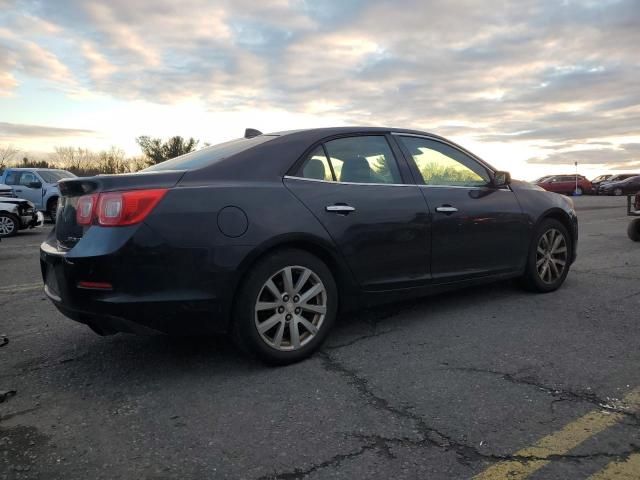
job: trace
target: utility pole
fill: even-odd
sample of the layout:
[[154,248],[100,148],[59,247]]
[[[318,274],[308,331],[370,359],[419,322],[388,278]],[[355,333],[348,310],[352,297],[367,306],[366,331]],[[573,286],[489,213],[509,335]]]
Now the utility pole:
[[579,162],[575,161],[576,174],[575,175],[575,187],[574,194],[577,195],[578,195],[578,163]]

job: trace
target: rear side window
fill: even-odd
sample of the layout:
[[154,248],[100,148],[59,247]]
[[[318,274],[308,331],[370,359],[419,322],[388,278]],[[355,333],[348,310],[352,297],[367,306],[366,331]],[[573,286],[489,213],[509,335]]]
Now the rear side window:
[[328,181],[335,181],[332,167],[325,154],[322,146],[318,146],[310,155],[301,168],[300,175],[303,178]]
[[242,138],[204,148],[154,165],[141,171],[144,172],[170,170],[193,170],[214,164],[223,159],[264,143],[278,137],[274,135],[260,135],[252,138]]
[[400,184],[402,181],[396,160],[385,137],[378,135],[370,135],[368,136],[357,136],[341,138],[329,141],[315,149],[299,170],[296,176],[304,178],[351,183],[384,184]]

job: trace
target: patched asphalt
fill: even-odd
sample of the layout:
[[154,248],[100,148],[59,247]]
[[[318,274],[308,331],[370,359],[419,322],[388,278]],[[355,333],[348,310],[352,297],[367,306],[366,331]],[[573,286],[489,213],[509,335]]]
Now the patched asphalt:
[[[514,465],[529,468],[524,478],[541,479],[587,478],[615,462],[628,465],[640,452],[640,412],[629,393],[640,386],[640,244],[628,240],[624,198],[586,197],[575,199],[580,223],[579,254],[563,288],[546,296],[523,291],[513,282],[504,282],[364,311],[341,318],[323,350],[307,361],[288,367],[268,368],[239,354],[226,338],[188,338],[117,336],[101,337],[59,314],[41,292],[38,247],[50,226],[0,242],[0,336],[7,336],[9,343],[0,342],[0,392],[16,390],[0,404],[0,478],[84,479],[97,478],[200,479],[204,478],[281,479],[366,478],[395,479],[507,478],[494,472]],[[616,416],[608,428],[591,432],[586,422],[593,413]],[[530,449],[544,439],[546,450]],[[576,444],[575,433],[590,433]]]

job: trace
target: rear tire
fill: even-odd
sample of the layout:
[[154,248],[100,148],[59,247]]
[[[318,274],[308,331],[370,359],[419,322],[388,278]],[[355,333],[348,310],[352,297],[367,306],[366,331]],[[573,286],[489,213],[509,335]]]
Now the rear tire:
[[0,238],[4,238],[14,236],[16,235],[20,227],[19,228],[20,223],[18,218],[11,214],[2,212],[4,213],[0,213]]
[[319,258],[303,250],[289,248],[276,251],[266,256],[250,269],[236,295],[232,327],[232,334],[235,342],[246,353],[272,365],[282,365],[294,363],[309,357],[324,341],[336,318],[338,303],[337,287],[331,271]]
[[628,236],[631,240],[635,242],[639,242],[640,240],[640,218],[631,221],[628,226],[627,232]]
[[541,222],[537,228],[532,240],[524,276],[521,280],[524,287],[532,292],[547,293],[557,290],[564,282],[568,273],[573,252],[571,239],[565,226],[559,221],[551,218],[547,218]]

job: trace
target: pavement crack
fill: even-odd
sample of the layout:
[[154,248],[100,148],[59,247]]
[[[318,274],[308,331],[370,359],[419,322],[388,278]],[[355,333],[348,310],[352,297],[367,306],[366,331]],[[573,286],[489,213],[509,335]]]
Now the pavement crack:
[[619,400],[607,398],[605,399],[592,392],[577,392],[550,386],[543,383],[534,376],[530,375],[524,376],[518,376],[518,372],[514,373],[471,367],[457,367],[444,363],[443,366],[449,370],[483,374],[498,376],[504,380],[514,384],[532,386],[556,398],[552,403],[564,401],[584,402],[589,403],[606,410],[626,415],[636,420],[640,420],[640,418],[637,413],[629,411],[628,407],[620,403]]
[[4,415],[0,415],[0,423],[10,419],[16,417],[30,413],[35,411],[39,409],[41,407],[39,406],[38,406],[30,408],[14,412]]
[[288,472],[276,473],[259,477],[257,480],[292,480],[301,479],[317,471],[325,468],[338,466],[346,460],[355,458],[367,452],[367,451],[379,448],[377,445],[372,443],[363,445],[354,451],[346,454],[339,454],[323,462],[311,466],[307,468],[297,468]]
[[398,329],[392,329],[380,331],[377,331],[377,329],[374,325],[374,330],[372,333],[360,336],[353,339],[349,341],[340,344],[332,345],[324,347],[324,350],[334,350],[351,346],[364,340],[381,336],[391,333]]

